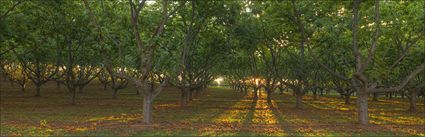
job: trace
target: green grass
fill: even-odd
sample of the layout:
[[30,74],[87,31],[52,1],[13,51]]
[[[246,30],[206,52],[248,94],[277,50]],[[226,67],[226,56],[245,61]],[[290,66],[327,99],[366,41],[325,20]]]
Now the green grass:
[[246,96],[225,87],[212,87],[206,90],[186,107],[179,107],[180,92],[175,88],[168,88],[155,99],[154,106],[154,125],[142,125],[142,98],[135,91],[132,86],[121,91],[117,99],[112,99],[112,90],[103,90],[101,85],[95,83],[88,86],[83,93],[77,95],[77,106],[69,105],[69,94],[64,87],[58,89],[52,82],[42,88],[42,98],[32,97],[34,90],[31,86],[22,98],[18,88],[7,83],[0,83],[1,103],[1,119],[0,123],[1,129],[1,136],[425,136],[425,117],[423,108],[422,99],[418,101],[418,112],[414,113],[407,112],[408,104],[407,100],[399,99],[389,100],[369,101],[371,125],[363,126],[357,124],[356,115],[355,98],[352,99],[352,105],[345,105],[343,99],[333,96],[319,96],[317,100],[308,95],[304,97],[303,109],[294,109],[294,97],[288,94],[281,95],[277,93],[273,95],[273,101],[272,105],[265,103],[265,92],[257,102],[253,102],[250,96]]

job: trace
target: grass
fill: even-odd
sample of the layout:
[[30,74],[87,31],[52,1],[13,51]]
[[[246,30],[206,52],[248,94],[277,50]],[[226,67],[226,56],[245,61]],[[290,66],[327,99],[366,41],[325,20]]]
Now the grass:
[[1,129],[1,136],[425,136],[425,118],[422,100],[418,101],[418,112],[414,113],[407,112],[408,104],[407,100],[399,99],[387,100],[382,98],[378,101],[370,101],[369,106],[371,125],[367,126],[361,126],[357,124],[356,115],[355,98],[352,99],[353,105],[345,105],[343,100],[334,96],[319,96],[317,100],[308,95],[304,97],[303,109],[294,109],[295,98],[288,94],[274,94],[272,104],[266,103],[264,92],[259,101],[252,101],[251,96],[245,96],[237,92],[221,87],[213,87],[206,90],[186,107],[179,107],[180,92],[175,88],[168,88],[160,94],[154,103],[154,124],[150,125],[141,124],[142,116],[142,100],[132,86],[121,91],[117,99],[112,99],[112,90],[103,90],[101,85],[94,83],[85,88],[84,93],[77,95],[77,106],[69,105],[69,94],[64,87],[57,88],[54,83],[49,83],[42,88],[42,97],[32,97],[34,90],[31,85],[23,98],[17,85],[12,86],[8,83],[0,82],[1,104],[1,119],[0,123]]

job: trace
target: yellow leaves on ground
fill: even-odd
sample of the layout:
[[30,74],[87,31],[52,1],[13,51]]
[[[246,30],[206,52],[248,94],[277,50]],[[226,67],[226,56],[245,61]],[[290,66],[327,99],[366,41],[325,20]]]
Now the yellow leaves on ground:
[[[344,99],[330,96],[318,96],[317,101],[308,95],[304,97],[302,109],[294,109],[295,97],[288,94],[281,95],[273,94],[272,103],[268,104],[264,95],[256,101],[252,101],[252,95],[244,96],[240,93],[234,91],[222,89],[210,89],[198,98],[191,102],[185,107],[180,107],[178,97],[180,91],[172,89],[158,97],[154,105],[154,126],[148,126],[141,124],[143,118],[141,108],[142,103],[138,97],[124,95],[116,100],[96,100],[100,97],[109,99],[110,95],[103,92],[94,94],[82,94],[81,102],[85,103],[78,106],[68,106],[61,96],[52,91],[46,90],[46,98],[41,99],[33,98],[5,98],[1,105],[2,109],[1,113],[2,119],[1,123],[2,135],[9,136],[29,136],[33,135],[44,136],[59,136],[86,133],[96,133],[113,132],[113,136],[127,136],[143,134],[149,132],[156,133],[145,135],[150,136],[156,135],[161,136],[166,135],[189,136],[425,136],[425,120],[422,104],[418,104],[418,113],[407,112],[409,102],[401,99],[373,101],[369,102],[369,111],[371,125],[363,128],[357,124],[355,98],[352,99],[352,104],[348,105],[344,104]],[[120,132],[125,130],[125,134]]]
[[243,123],[245,120],[249,111],[250,111],[248,107],[247,102],[246,102],[241,101],[237,102],[226,111],[218,116],[218,117],[212,120],[212,122],[219,123],[223,122],[224,123]]
[[128,114],[122,113],[121,115],[115,116],[109,116],[99,117],[91,118],[86,121],[91,122],[95,122],[95,121],[99,122],[110,121],[114,121],[123,123],[127,123],[132,121],[139,120],[143,117],[142,116],[141,114]]

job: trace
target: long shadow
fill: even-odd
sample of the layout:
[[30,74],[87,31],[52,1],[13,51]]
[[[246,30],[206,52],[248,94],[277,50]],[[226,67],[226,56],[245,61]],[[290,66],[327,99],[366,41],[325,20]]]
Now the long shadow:
[[[310,107],[305,107],[301,110],[295,109],[291,106],[292,107],[278,107],[281,106],[288,105],[281,101],[275,101],[276,97],[274,100],[274,104],[268,104],[271,106],[272,112],[275,117],[278,121],[280,125],[286,136],[329,136],[328,130],[321,128],[322,124],[321,125],[319,121],[316,121],[312,118],[311,118],[307,116],[311,115],[309,111],[305,111],[304,109],[310,109]],[[291,98],[285,98],[292,101],[288,103],[291,104],[291,105],[295,103],[294,97],[290,96],[289,97]],[[282,108],[287,109],[286,111],[293,111],[287,114],[282,113]],[[310,129],[305,131],[301,129]],[[303,104],[309,104],[307,102]],[[316,115],[318,114],[313,114]]]
[[252,125],[255,111],[256,111],[256,107],[258,102],[258,98],[257,100],[253,100],[250,106],[249,111],[246,115],[245,119],[242,123],[242,127],[241,130],[234,136],[245,136],[244,132],[247,132],[251,125]]
[[[333,106],[336,104],[342,104],[343,102],[331,97],[323,97],[321,98],[326,98],[330,100],[337,101],[333,103],[335,104],[323,103],[313,102],[309,102],[305,103],[307,106],[312,107],[308,109],[312,109],[319,114],[326,114],[330,112],[328,111],[332,111],[333,114],[336,119],[344,119],[344,121],[343,122],[333,121],[329,121],[323,122],[329,124],[325,124],[322,126],[327,126],[331,125],[338,126],[344,126],[348,125],[353,126],[359,126],[356,121],[355,114],[356,113],[355,109],[346,110],[342,110],[338,109],[338,106]],[[385,115],[381,116],[369,110],[370,120],[371,124],[368,126],[373,127],[375,127],[371,129],[377,129],[377,128],[389,131],[386,133],[390,133],[396,135],[397,133],[401,133],[403,134],[398,134],[399,135],[407,136],[414,135],[416,135],[411,133],[402,133],[402,132],[401,128],[404,128],[417,127],[421,125],[407,125],[395,122],[393,121],[396,119],[391,119],[391,116],[389,116]],[[383,125],[379,124],[374,124],[371,122],[384,122],[384,124]],[[398,127],[394,129],[389,129],[392,125]],[[376,132],[373,130],[365,130],[368,132]],[[400,132],[395,132],[393,131],[396,130],[400,130]],[[319,118],[322,119],[327,119],[325,118]],[[350,104],[353,105],[355,104]]]
[[287,123],[283,118],[282,116],[285,115],[281,113],[278,108],[278,105],[274,106],[273,103],[268,103],[269,107],[270,107],[275,118],[277,119],[280,126],[284,133],[290,130],[285,124],[286,123]]
[[[324,112],[333,111],[333,113],[338,114],[335,116],[339,116],[340,119],[347,119],[348,124],[349,123],[356,123],[355,117],[354,116],[356,112],[356,110],[352,108],[348,110],[340,110],[337,105],[336,107],[335,105],[342,104],[342,101],[339,101],[334,98],[330,97],[324,97],[322,98],[327,98],[328,100],[332,100],[336,101],[332,104],[327,103],[309,102],[305,104],[315,109],[315,111],[320,111]],[[382,122],[390,124],[399,125],[405,125],[400,123],[394,122],[397,118],[392,118],[391,116],[387,115],[380,115],[372,110],[369,110],[371,122],[375,121],[376,122]],[[369,109],[373,109],[377,108],[377,104],[371,103]],[[378,112],[390,112],[387,110],[381,110]],[[402,110],[398,112],[402,115],[404,114]],[[392,107],[397,108],[397,105],[393,105]],[[334,123],[337,124],[339,123]]]
[[[212,123],[214,119],[226,112],[226,110],[231,110],[231,107],[237,105],[235,104],[246,98],[243,97],[238,97],[235,101],[235,97],[224,97],[221,93],[225,92],[229,92],[231,94],[237,94],[232,91],[226,91],[214,89],[210,89],[206,92],[196,100],[189,103],[188,106],[175,108],[176,109],[163,109],[157,111],[168,111],[168,113],[175,113],[171,117],[173,118],[165,118],[161,117],[155,118],[163,122],[175,122],[195,124],[208,124]],[[169,120],[176,119],[172,121],[163,121],[165,120]],[[159,119],[163,119],[162,121]]]
[[[239,103],[245,103],[247,98],[246,96],[238,96],[236,92],[230,91],[230,93],[234,95],[227,96],[223,96],[222,91],[214,91],[218,93],[211,94],[210,96],[206,96],[197,103],[192,105],[196,106],[195,111],[196,112],[190,113],[190,118],[183,119],[180,121],[195,121],[191,118],[195,118],[196,122],[192,125],[193,129],[192,128],[189,130],[198,130],[198,135],[205,136],[218,135],[216,134],[224,133],[228,131],[232,131],[240,127],[240,123],[235,123],[224,120],[223,122],[221,118],[226,118],[230,117],[232,111],[236,110],[237,111],[242,110],[238,106]],[[254,116],[253,111],[251,115],[252,118]],[[255,105],[250,107],[255,109]],[[218,127],[220,128],[213,128]]]

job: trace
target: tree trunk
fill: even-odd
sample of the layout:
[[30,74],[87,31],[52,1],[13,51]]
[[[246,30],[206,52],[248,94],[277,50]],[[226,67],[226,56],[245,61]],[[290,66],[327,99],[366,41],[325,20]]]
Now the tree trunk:
[[345,95],[345,104],[348,105],[350,104],[350,95],[351,94],[347,93]]
[[271,89],[266,88],[267,96],[267,103],[271,104],[272,103],[271,100],[271,93],[272,95]]
[[186,97],[187,99],[186,95],[187,97],[186,92],[187,91],[183,90],[182,91],[180,102],[180,106],[183,107],[187,105],[187,100]]
[[284,89],[283,88],[279,88],[280,95],[281,93],[283,96],[284,92]]
[[189,101],[193,101],[193,89],[190,89],[189,92]]
[[114,88],[113,91],[114,89],[113,94],[113,99],[117,99],[117,97],[118,89]]
[[21,88],[22,97],[26,96],[25,95],[25,85],[22,85]]
[[317,100],[317,93],[316,92],[318,91],[314,90],[313,93],[313,100]]
[[36,93],[35,97],[40,97],[41,96],[40,91],[40,89],[41,85],[36,84]]
[[254,95],[253,100],[258,100],[258,93],[257,95],[258,90],[255,86],[254,91]]
[[416,112],[417,108],[416,109],[417,94],[417,90],[413,89],[415,90],[411,90],[410,95],[409,101],[410,103],[409,111],[412,112]]
[[379,95],[378,93],[373,93],[373,101],[378,101]]
[[423,97],[423,101],[424,111],[425,109],[425,94],[424,92],[422,96]]
[[244,95],[247,95],[248,93],[248,88],[246,86],[244,89]]
[[405,92],[403,90],[401,93],[401,98],[404,99],[405,97]]
[[83,93],[83,90],[84,86],[80,86],[78,87],[79,93]]
[[296,96],[296,104],[295,108],[298,109],[300,109],[302,106],[302,95],[300,94],[295,94]]
[[76,90],[77,89],[73,88],[68,89],[70,90],[72,95],[71,96],[71,105],[75,105],[76,103],[75,99],[76,97]]
[[359,123],[363,125],[367,125],[369,124],[368,107],[368,95],[367,91],[364,90],[366,89],[360,89],[362,90],[358,90],[357,95],[358,99],[357,97],[358,117]]
[[153,95],[150,93],[146,93],[148,94],[144,94],[143,99],[143,122],[146,124],[151,124],[152,122],[152,111]]
[[106,90],[107,88],[107,84],[103,84],[103,90]]
[[200,93],[200,91],[201,90],[197,89],[195,91],[195,98],[198,98]]
[[56,81],[56,85],[59,90],[60,88],[60,84],[61,86],[60,82]]

